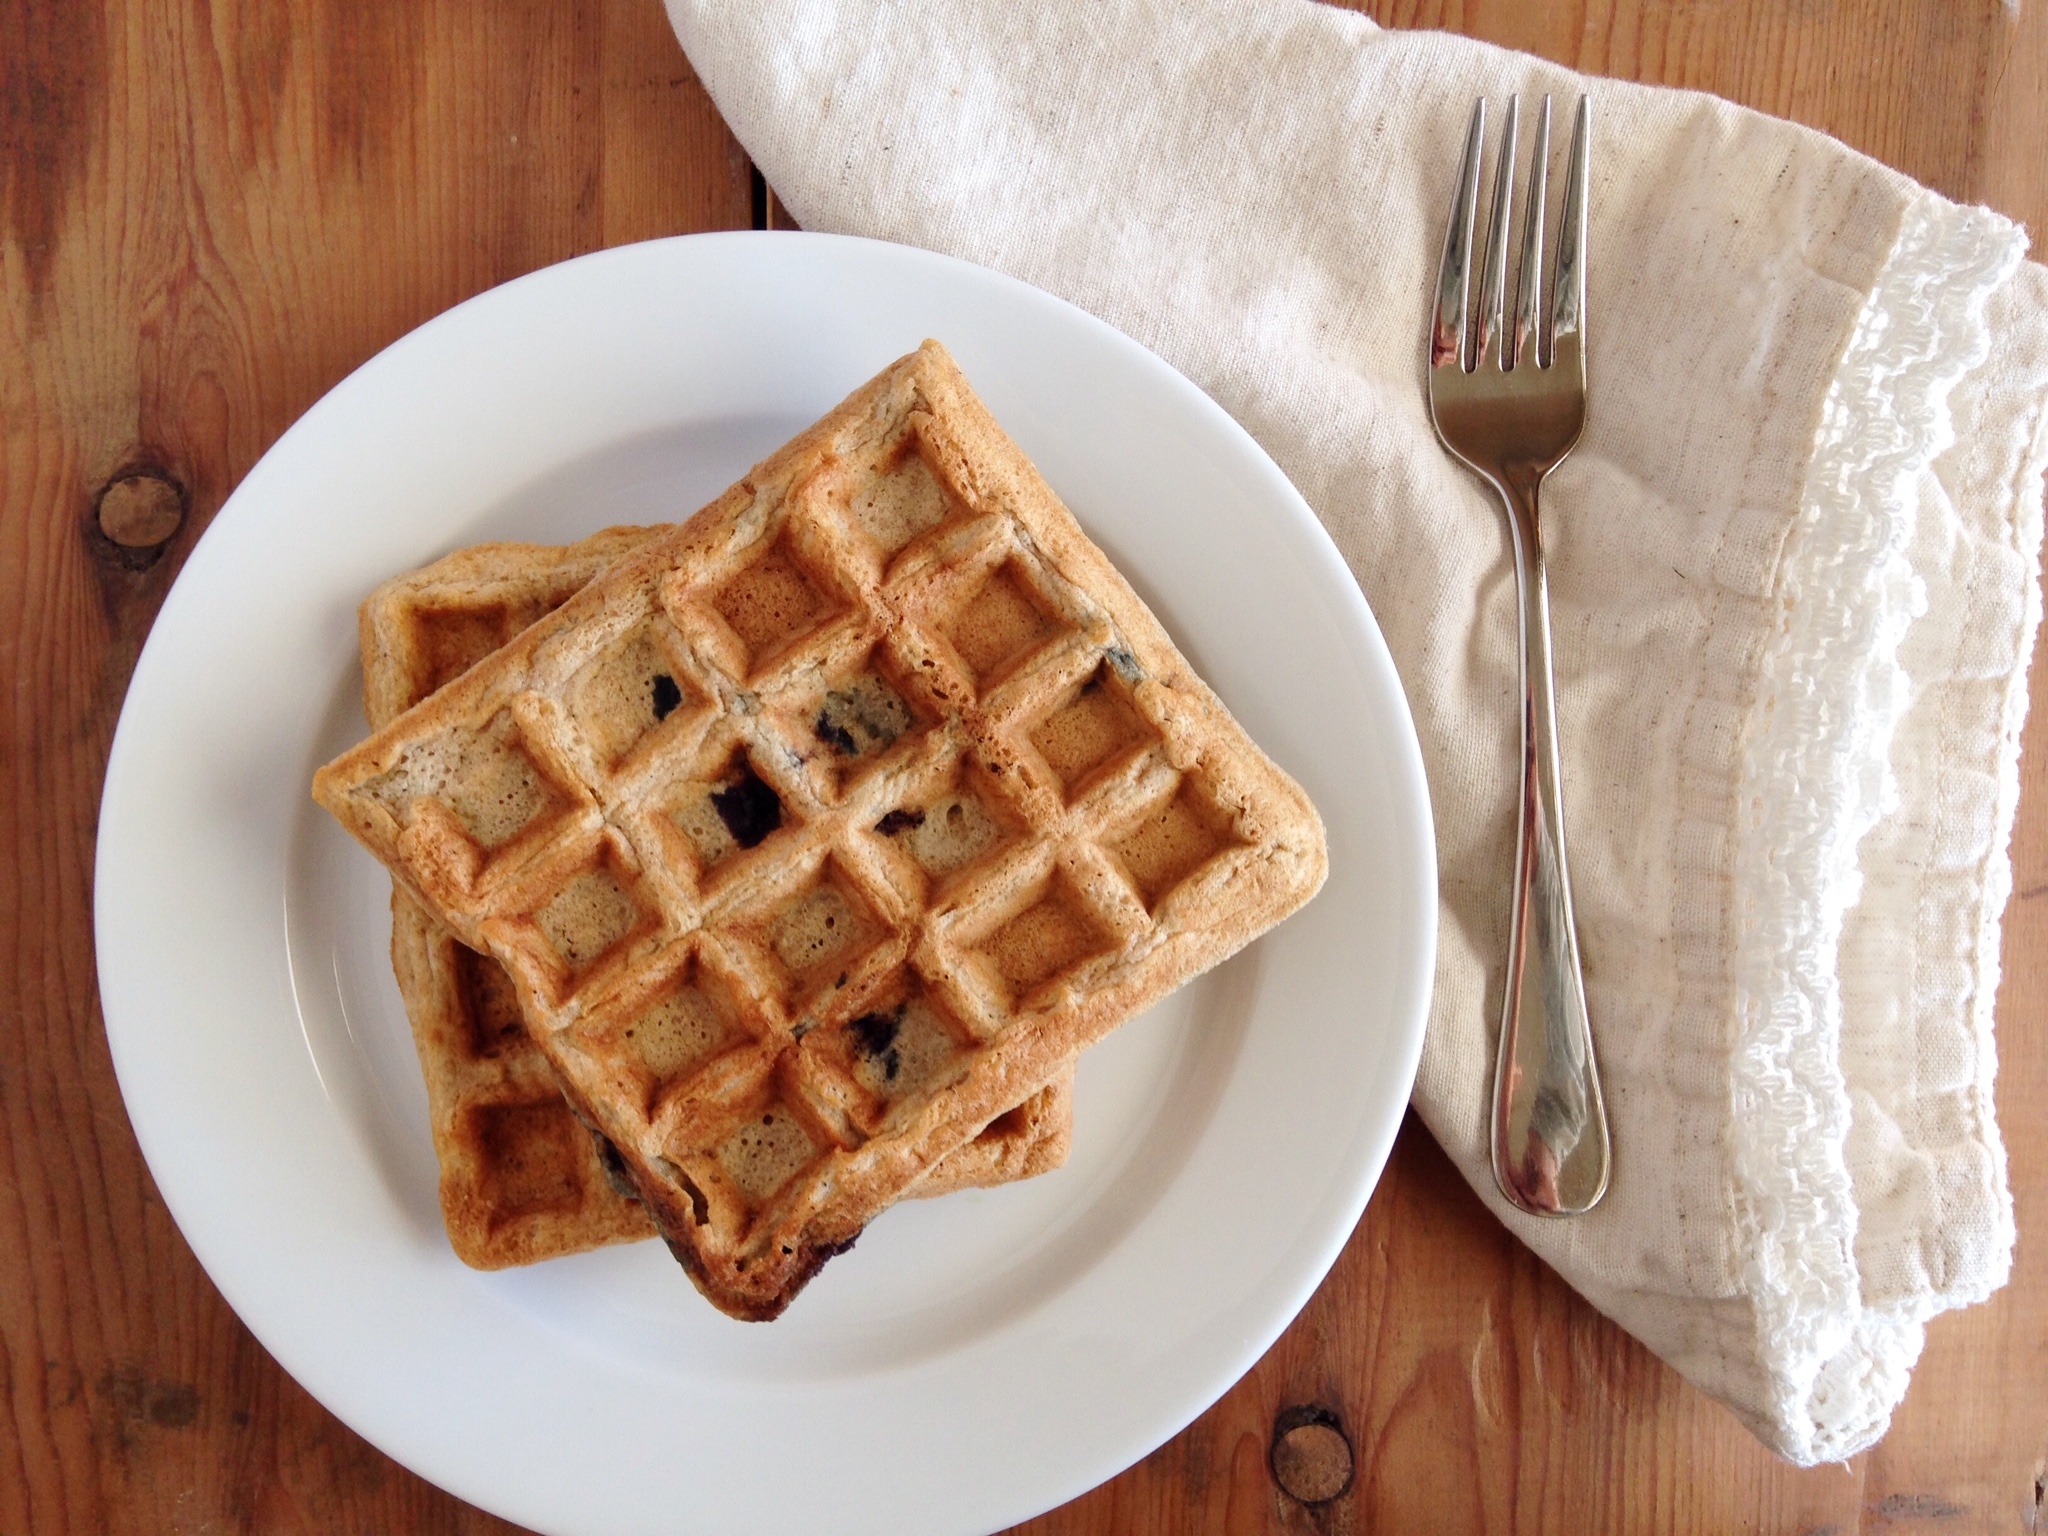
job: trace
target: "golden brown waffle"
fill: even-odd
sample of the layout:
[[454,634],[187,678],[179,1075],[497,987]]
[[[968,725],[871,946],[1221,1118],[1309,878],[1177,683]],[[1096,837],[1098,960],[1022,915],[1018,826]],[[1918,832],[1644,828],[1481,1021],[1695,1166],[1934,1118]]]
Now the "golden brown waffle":
[[673,1250],[713,1303],[737,1317],[774,1317],[815,1270],[945,1155],[1054,1079],[1089,1043],[1280,920],[1315,892],[1327,871],[1321,822],[1300,788],[1259,752],[969,389],[942,348],[930,342],[880,375],[692,519],[617,562],[561,608],[315,776],[315,795],[459,935],[505,963],[532,1029],[578,1110],[606,1134]]
[[[545,1057],[525,1030],[511,980],[497,962],[464,946],[400,887],[394,886],[392,958],[426,1080],[445,1224],[456,1255],[477,1268],[502,1268],[656,1235],[656,1226],[636,1198],[614,1186],[603,1165],[603,1145],[577,1122]],[[360,620],[366,714],[373,729],[382,727],[571,596],[609,563],[663,529],[612,528],[569,547],[501,543],[466,549],[383,585],[362,607]],[[1061,1165],[1071,1140],[1071,1073],[946,1157],[912,1192],[921,1197],[1028,1177]]]

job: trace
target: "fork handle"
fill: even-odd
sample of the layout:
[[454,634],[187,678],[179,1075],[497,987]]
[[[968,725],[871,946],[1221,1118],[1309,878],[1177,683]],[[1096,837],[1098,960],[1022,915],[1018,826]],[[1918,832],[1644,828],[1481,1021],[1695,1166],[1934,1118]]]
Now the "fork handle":
[[1495,483],[1506,503],[1515,556],[1520,623],[1521,757],[1517,853],[1512,898],[1508,963],[1498,1047],[1491,1144],[1495,1178],[1508,1200],[1534,1215],[1565,1215],[1586,1211],[1606,1193],[1611,1161],[1609,1134],[1587,1013],[1565,852],[1547,584],[1537,513],[1541,475]]

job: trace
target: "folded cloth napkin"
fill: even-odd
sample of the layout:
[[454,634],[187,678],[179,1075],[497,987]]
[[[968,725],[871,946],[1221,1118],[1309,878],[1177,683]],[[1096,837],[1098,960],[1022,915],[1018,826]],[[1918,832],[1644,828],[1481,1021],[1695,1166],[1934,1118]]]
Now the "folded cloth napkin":
[[[999,0],[667,0],[676,32],[730,125],[803,226],[915,243],[1006,271],[1085,307],[1161,353],[1228,408],[1280,463],[1324,521],[1375,610],[1407,688],[1429,773],[1441,864],[1441,955],[1415,1106],[1483,1199],[1572,1285],[1796,1462],[1845,1458],[1883,1434],[1934,1312],[1984,1298],[2006,1278],[2014,1230],[1993,1106],[1992,1016],[2027,664],[2036,627],[2048,368],[2048,272],[2022,262],[2023,233],[1990,211],[1957,206],[1823,136],[1701,95],[1601,81],[1454,36],[1394,33],[1304,0],[1096,0],[1042,8]],[[1590,1217],[1544,1223],[1506,1208],[1489,1177],[1485,1130],[1512,858],[1516,671],[1511,561],[1499,507],[1435,442],[1424,405],[1422,331],[1459,150],[1474,97],[1555,94],[1564,110],[1592,93],[1590,428],[1546,496],[1567,815],[1588,990],[1617,1148],[1613,1192]]]

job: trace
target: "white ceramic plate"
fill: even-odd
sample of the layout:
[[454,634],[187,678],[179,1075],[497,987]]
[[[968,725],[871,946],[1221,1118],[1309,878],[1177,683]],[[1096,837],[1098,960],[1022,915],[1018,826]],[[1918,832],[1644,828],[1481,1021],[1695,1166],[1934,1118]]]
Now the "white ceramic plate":
[[[342,383],[278,441],[223,508],[171,592],[136,670],[109,764],[97,847],[97,939],[105,1018],[122,1089],[145,1154],[179,1226],[232,1306],[291,1374],[370,1442],[462,1498],[545,1532],[985,1532],[1047,1509],[1113,1475],[1180,1430],[1254,1363],[1311,1294],[1355,1224],[1392,1144],[1418,1057],[1434,955],[1434,863],[1424,777],[1402,691],[1367,607],[1319,524],[1277,468],[1223,410],[1140,346],[1063,302],[988,271],[899,246],[787,234],[706,236],[620,248],[543,271],[467,302],[396,343]],[[712,1311],[656,1243],[485,1276],[455,1261],[440,1230],[423,1089],[387,960],[387,879],[307,798],[313,767],[361,735],[354,608],[380,579],[482,538],[571,539],[611,522],[678,520],[927,334],[947,342],[976,388],[1262,746],[1304,783],[1327,819],[1332,877],[1313,904],[1248,951],[1117,1033],[1082,1062],[1071,1163],[1036,1182],[891,1210],[774,1325],[737,1324]]]

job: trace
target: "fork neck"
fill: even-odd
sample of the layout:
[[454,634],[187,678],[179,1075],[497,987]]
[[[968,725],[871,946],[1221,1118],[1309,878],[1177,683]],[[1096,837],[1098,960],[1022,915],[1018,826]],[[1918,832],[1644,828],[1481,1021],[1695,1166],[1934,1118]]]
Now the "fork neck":
[[1531,553],[1540,551],[1539,516],[1539,489],[1551,465],[1509,464],[1488,475],[1505,503],[1518,535]]

